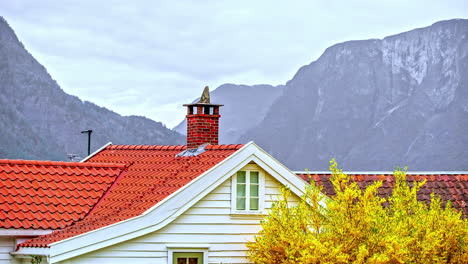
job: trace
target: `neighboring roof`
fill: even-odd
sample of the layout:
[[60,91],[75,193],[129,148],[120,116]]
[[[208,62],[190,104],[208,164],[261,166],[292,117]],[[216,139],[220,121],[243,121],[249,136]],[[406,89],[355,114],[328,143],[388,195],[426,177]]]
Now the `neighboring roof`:
[[187,146],[146,146],[124,145],[110,145],[89,159],[90,162],[122,163],[131,163],[127,172],[119,178],[86,218],[64,229],[32,239],[19,245],[19,247],[49,247],[50,244],[141,215],[167,197],[240,149],[244,145],[209,145],[205,147],[206,151],[196,156],[188,157],[176,157],[177,154],[185,150]]
[[0,228],[27,229],[61,229],[82,218],[86,215],[126,167],[120,164],[85,163],[69,162],[36,161],[17,160],[0,160]]
[[[415,173],[407,173],[407,179],[410,183],[416,180],[421,181],[425,179],[426,183],[423,185],[418,193],[418,200],[427,202],[430,201],[430,194],[433,192],[441,197],[442,201],[451,201],[453,207],[459,210],[463,213],[464,217],[468,217],[468,172],[419,172]],[[357,182],[362,190],[368,185],[376,181],[382,180],[383,184],[378,190],[379,195],[383,197],[389,196],[395,183],[395,178],[392,176],[393,172],[373,172],[375,173],[363,172],[356,173],[350,172],[345,172],[353,181]],[[317,185],[323,186],[323,193],[330,196],[335,195],[334,189],[330,179],[331,174],[323,172],[311,172],[308,174],[305,172],[295,172],[306,181],[314,180]]]

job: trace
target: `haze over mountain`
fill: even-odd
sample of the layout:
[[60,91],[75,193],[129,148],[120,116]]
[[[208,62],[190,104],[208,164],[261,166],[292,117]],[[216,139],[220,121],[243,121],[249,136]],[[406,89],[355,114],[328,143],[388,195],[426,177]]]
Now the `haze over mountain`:
[[65,93],[47,72],[47,70],[29,54],[5,20],[0,16],[0,120],[1,124],[0,143],[0,158],[66,160],[69,153],[78,154],[82,157],[86,157],[87,145],[87,137],[79,132],[83,130],[92,129],[92,151],[110,141],[116,144],[184,144],[185,140],[183,136],[167,128],[161,123],[139,116],[122,116],[107,109]]
[[381,40],[374,39],[341,43],[328,48],[319,59],[301,68],[287,84],[282,95],[273,103],[265,117],[257,126],[245,132],[240,141],[254,141],[292,169],[326,170],[330,159],[334,157],[347,170],[391,170],[396,166],[408,165],[410,170],[468,170],[468,20],[457,19],[435,23],[431,26],[387,37]]

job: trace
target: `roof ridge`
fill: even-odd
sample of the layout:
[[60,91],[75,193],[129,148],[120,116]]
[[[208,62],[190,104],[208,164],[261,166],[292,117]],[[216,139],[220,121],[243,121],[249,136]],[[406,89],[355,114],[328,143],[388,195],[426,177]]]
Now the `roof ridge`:
[[25,160],[17,159],[18,160],[12,159],[0,159],[0,165],[28,165],[45,166],[49,166],[72,167],[82,167],[105,168],[117,168],[124,169],[128,166],[126,164],[112,163],[90,162],[83,163],[79,162],[52,161]]
[[222,144],[220,145],[207,145],[205,148],[205,149],[210,150],[237,150],[243,147],[245,145],[243,144]]
[[[180,150],[184,150],[188,147],[185,145],[110,145],[105,148],[108,150]],[[239,149],[243,146],[245,145],[241,144],[223,144],[221,145],[207,145],[205,149],[210,150],[235,150]]]
[[110,145],[105,149],[110,150],[181,150],[186,149],[186,145]]

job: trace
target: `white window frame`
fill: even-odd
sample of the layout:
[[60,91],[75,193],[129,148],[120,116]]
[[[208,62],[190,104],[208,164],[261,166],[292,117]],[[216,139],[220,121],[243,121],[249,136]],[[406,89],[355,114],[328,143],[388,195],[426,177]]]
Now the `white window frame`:
[[[253,210],[247,209],[247,205],[245,210],[237,210],[237,170],[231,178],[231,215],[261,215],[265,214],[265,173],[258,165],[252,164],[248,164],[238,171],[245,171],[249,173],[252,171],[258,172],[259,176],[259,205],[258,210]],[[251,197],[247,196],[249,189],[246,185],[246,200]]]
[[203,264],[208,264],[208,254],[210,246],[209,244],[168,244],[170,245],[166,245],[168,256],[167,255],[168,264],[172,264],[173,262],[173,257],[174,253],[192,252],[195,253],[203,253]]

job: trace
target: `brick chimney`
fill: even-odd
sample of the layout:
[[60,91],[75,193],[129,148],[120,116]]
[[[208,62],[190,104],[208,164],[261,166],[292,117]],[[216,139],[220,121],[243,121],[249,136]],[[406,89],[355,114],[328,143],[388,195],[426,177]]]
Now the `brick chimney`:
[[218,145],[219,125],[219,117],[220,119],[219,108],[224,105],[210,103],[209,87],[206,87],[199,102],[191,104],[184,104],[187,108],[187,149],[196,148],[206,143],[214,145]]

